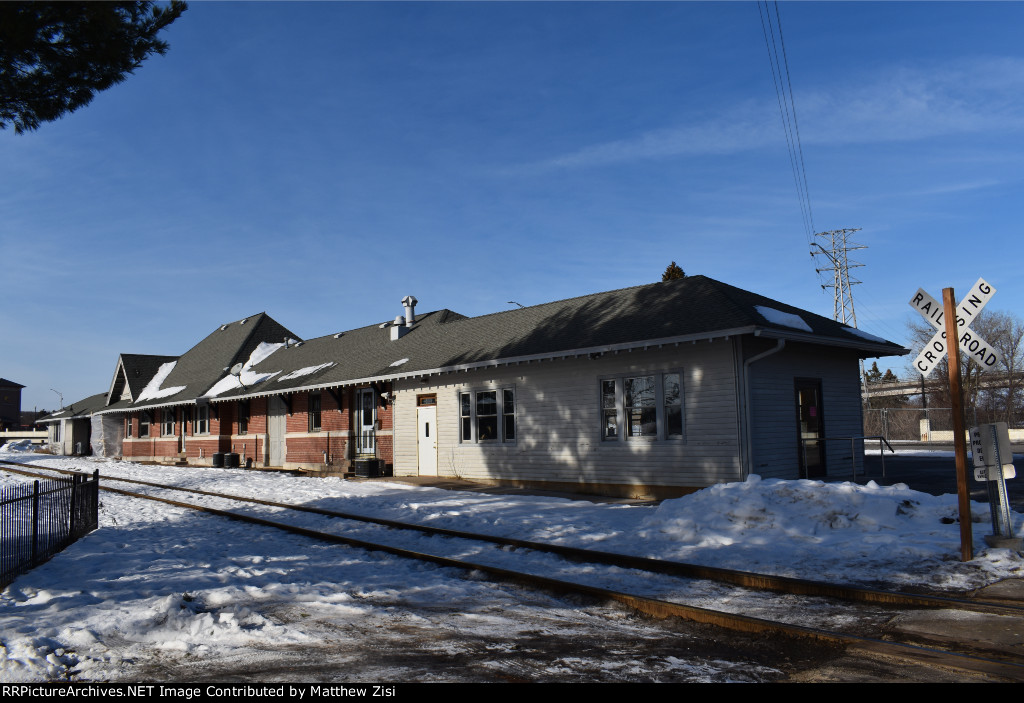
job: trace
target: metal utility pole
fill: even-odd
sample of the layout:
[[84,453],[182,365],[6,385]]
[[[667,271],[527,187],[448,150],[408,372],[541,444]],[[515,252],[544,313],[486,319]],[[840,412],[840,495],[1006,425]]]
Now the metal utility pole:
[[848,252],[868,248],[848,241],[848,236],[862,228],[854,228],[828,231],[814,234],[814,238],[821,238],[827,246],[816,240],[812,243],[811,257],[825,256],[829,265],[815,270],[819,274],[826,271],[834,272],[833,283],[822,285],[823,289],[832,288],[834,292],[834,319],[849,326],[857,327],[851,286],[862,282],[855,280],[850,280],[849,269],[863,266],[863,264],[848,261]]

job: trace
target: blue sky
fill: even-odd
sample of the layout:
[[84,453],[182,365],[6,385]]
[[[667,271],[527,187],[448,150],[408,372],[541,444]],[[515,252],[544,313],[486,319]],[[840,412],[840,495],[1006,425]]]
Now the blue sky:
[[[822,290],[809,251],[756,3],[723,3],[215,3],[195,2],[163,35],[172,48],[79,111],[24,136],[0,131],[0,248],[5,294],[0,376],[24,384],[23,409],[56,407],[58,389],[67,403],[108,388],[119,353],[181,354],[222,323],[264,311],[302,337],[313,337],[392,319],[404,295],[415,294],[423,311],[447,307],[471,316],[578,295],[656,281],[672,259],[685,268],[831,317],[832,293]],[[1024,97],[1024,3],[799,3],[780,4],[815,231],[859,226],[855,295],[859,327],[906,345],[910,298],[920,285],[937,297],[947,285],[963,293],[982,275],[999,290],[989,307],[1020,313]],[[906,360],[880,362],[903,374]]]

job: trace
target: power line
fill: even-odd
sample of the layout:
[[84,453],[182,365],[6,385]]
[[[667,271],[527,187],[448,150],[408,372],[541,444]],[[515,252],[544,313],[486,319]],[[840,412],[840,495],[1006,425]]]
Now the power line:
[[775,18],[773,23],[772,14],[767,1],[757,3],[758,7],[781,117],[792,171],[808,245],[812,243],[815,229],[805,166],[800,139],[791,79],[785,47],[778,5],[775,1]]

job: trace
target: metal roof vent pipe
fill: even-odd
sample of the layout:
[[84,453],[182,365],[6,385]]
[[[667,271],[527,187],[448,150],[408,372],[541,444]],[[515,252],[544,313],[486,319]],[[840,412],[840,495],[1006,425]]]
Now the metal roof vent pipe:
[[415,307],[419,301],[412,295],[407,295],[401,301],[405,311],[405,327],[412,327],[415,322]]
[[391,328],[391,332],[390,337],[393,342],[403,336],[409,329],[406,325],[406,320],[403,316],[399,315],[395,319]]

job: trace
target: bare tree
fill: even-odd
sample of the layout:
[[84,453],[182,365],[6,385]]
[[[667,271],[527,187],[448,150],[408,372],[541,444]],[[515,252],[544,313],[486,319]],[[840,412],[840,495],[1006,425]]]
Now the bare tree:
[[[1012,425],[1021,421],[1024,402],[1024,322],[1012,313],[985,310],[977,316],[971,324],[971,328],[1003,356],[998,370],[987,371],[970,356],[961,354],[961,373],[965,410],[972,422],[975,416],[980,421],[1005,421]],[[919,351],[937,331],[923,321],[915,320],[909,324],[912,346]],[[941,407],[950,407],[949,388],[944,382],[930,392],[931,404]],[[948,375],[948,354],[936,366],[931,378],[945,379]],[[919,376],[919,372],[911,366],[911,377]]]

